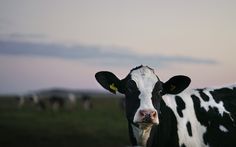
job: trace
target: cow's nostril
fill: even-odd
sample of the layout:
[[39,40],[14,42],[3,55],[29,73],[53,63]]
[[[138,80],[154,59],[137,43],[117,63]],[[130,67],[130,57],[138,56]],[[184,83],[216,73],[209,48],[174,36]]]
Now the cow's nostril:
[[140,110],[139,113],[141,116],[146,116],[147,112],[146,110]]
[[152,111],[150,116],[152,117],[150,118],[155,118],[157,114],[157,112],[156,111]]

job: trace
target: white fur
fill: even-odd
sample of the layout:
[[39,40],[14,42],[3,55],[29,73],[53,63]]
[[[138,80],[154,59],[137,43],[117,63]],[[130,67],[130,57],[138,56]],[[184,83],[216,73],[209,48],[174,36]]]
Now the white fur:
[[[209,88],[207,90],[206,88],[203,92],[209,97],[209,101],[204,101],[204,100],[200,98],[200,102],[201,106],[202,107],[207,111],[209,110],[209,106],[210,107],[214,108],[213,107],[217,108],[222,117],[223,117],[223,113],[225,113],[229,114],[230,117],[233,122],[234,120],[231,116],[230,112],[226,110],[224,106],[223,107],[223,102],[221,101],[218,103],[216,102],[210,93],[210,91],[212,91],[215,89]],[[234,88],[232,87],[234,86],[230,87],[230,88]],[[199,95],[196,96],[200,97]]]
[[131,125],[132,127],[132,131],[133,129],[134,136],[136,139],[138,144],[142,146],[146,146],[146,143],[150,135],[150,130],[151,132],[152,125],[148,126],[147,126],[144,128],[143,128],[140,126],[139,128],[133,125]]
[[[157,113],[155,108],[154,107],[152,103],[151,96],[152,98],[152,92],[155,85],[158,80],[157,76],[155,75],[154,71],[145,66],[144,66],[140,68],[131,72],[131,79],[135,81],[138,88],[140,92],[139,98],[140,100],[140,105],[138,109],[135,114],[133,122],[140,122],[141,118],[140,117],[139,111],[142,110],[146,110],[146,109],[155,111]],[[159,120],[157,116],[154,121],[154,122],[158,124],[159,122]]]
[[[180,146],[184,143],[186,146],[191,147],[199,146],[204,147],[208,146],[209,145],[205,145],[202,137],[203,135],[206,131],[206,127],[201,125],[197,119],[196,115],[195,115],[193,102],[190,96],[192,94],[198,95],[196,91],[189,90],[191,91],[186,91],[179,94],[179,95],[185,103],[186,108],[182,111],[183,115],[183,117],[180,117],[178,114],[176,109],[177,105],[174,97],[177,95],[167,95],[163,96],[163,100],[165,101],[166,105],[170,107],[173,111],[174,112],[177,119],[177,124],[179,140],[179,144]],[[189,120],[190,124],[191,122],[192,136],[189,136],[188,132],[187,131],[186,125]]]
[[[228,114],[230,113],[224,108],[223,103],[221,100],[219,103],[216,103],[216,102],[213,98],[208,89],[206,90],[202,91],[209,97],[209,101],[204,101],[204,100],[200,98],[200,103],[202,108],[203,107],[207,112],[209,109],[209,107],[213,107],[211,108],[216,107],[219,111],[219,112],[221,115],[222,117],[224,112]],[[199,95],[198,97],[200,97]]]
[[228,129],[226,128],[222,125],[221,126],[220,124],[219,129],[224,132],[228,132]]
[[[225,113],[229,114],[229,116],[231,116],[230,112],[226,110],[224,106],[223,107],[223,102],[221,101],[218,103],[214,100],[210,92],[214,90],[213,88],[208,88],[203,91],[209,98],[209,101],[204,101],[201,97],[198,91],[194,90],[186,90],[178,95],[179,97],[180,96],[185,103],[186,108],[182,111],[183,113],[183,117],[181,118],[178,114],[176,108],[177,107],[176,102],[174,97],[177,95],[168,95],[163,96],[163,99],[168,106],[172,109],[175,114],[176,118],[177,118],[178,126],[179,146],[183,143],[187,146],[199,146],[203,147],[208,146],[203,143],[203,139],[202,137],[203,135],[206,131],[206,127],[201,125],[198,121],[194,111],[194,107],[193,102],[191,98],[192,93],[198,97],[199,97],[200,102],[200,106],[206,110],[207,112],[209,109],[209,107],[213,107],[218,109],[218,110],[222,117],[224,112]],[[186,126],[187,121],[191,122],[192,135],[194,136],[190,137],[188,134]],[[220,124],[219,129],[224,132],[228,132],[227,128]],[[232,86],[226,88],[230,88],[233,89],[236,85],[232,85]],[[231,119],[233,120],[232,116]]]

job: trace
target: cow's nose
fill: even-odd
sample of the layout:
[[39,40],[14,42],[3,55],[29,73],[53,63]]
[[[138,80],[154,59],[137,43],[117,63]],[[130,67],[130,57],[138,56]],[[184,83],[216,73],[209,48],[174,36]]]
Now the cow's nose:
[[140,110],[139,112],[142,122],[147,123],[153,123],[153,122],[157,116],[157,112],[154,110]]

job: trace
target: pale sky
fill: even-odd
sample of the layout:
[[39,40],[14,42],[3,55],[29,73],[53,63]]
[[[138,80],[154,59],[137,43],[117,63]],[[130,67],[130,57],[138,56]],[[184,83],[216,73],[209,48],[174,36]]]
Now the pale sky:
[[164,81],[177,74],[184,74],[189,76],[192,80],[191,87],[202,87],[226,85],[235,83],[236,79],[236,68],[235,64],[236,46],[236,0],[230,0],[150,0],[146,1],[142,0],[52,0],[48,1],[38,0],[0,0],[0,93],[19,92],[25,92],[42,88],[59,87],[78,89],[102,89],[95,81],[94,75],[97,71],[104,70],[108,70],[113,71],[119,78],[124,78],[130,69],[141,64],[148,65],[156,70],[157,75]]

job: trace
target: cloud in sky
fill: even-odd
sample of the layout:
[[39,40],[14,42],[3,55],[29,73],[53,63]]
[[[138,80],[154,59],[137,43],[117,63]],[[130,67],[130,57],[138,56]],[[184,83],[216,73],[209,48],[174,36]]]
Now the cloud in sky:
[[33,39],[31,38],[36,39],[41,39],[46,38],[46,36],[42,34],[26,34],[16,33],[13,33],[9,34],[9,37],[12,39],[19,39],[17,40],[22,39],[20,40],[26,39],[30,39],[28,38]]
[[166,66],[174,63],[201,64],[217,64],[217,61],[210,59],[203,59],[194,57],[182,56],[178,56],[154,55],[143,55],[135,53],[128,49],[116,47],[110,47],[88,46],[82,45],[68,46],[60,44],[38,43],[29,42],[9,41],[5,41],[1,40],[0,43],[0,54],[5,55],[13,55],[30,56],[51,57],[64,59],[75,60],[80,60],[84,62],[93,64],[112,65],[110,66],[117,65],[123,66],[127,65],[137,65],[142,64],[153,65],[157,65],[162,67],[164,65]]

